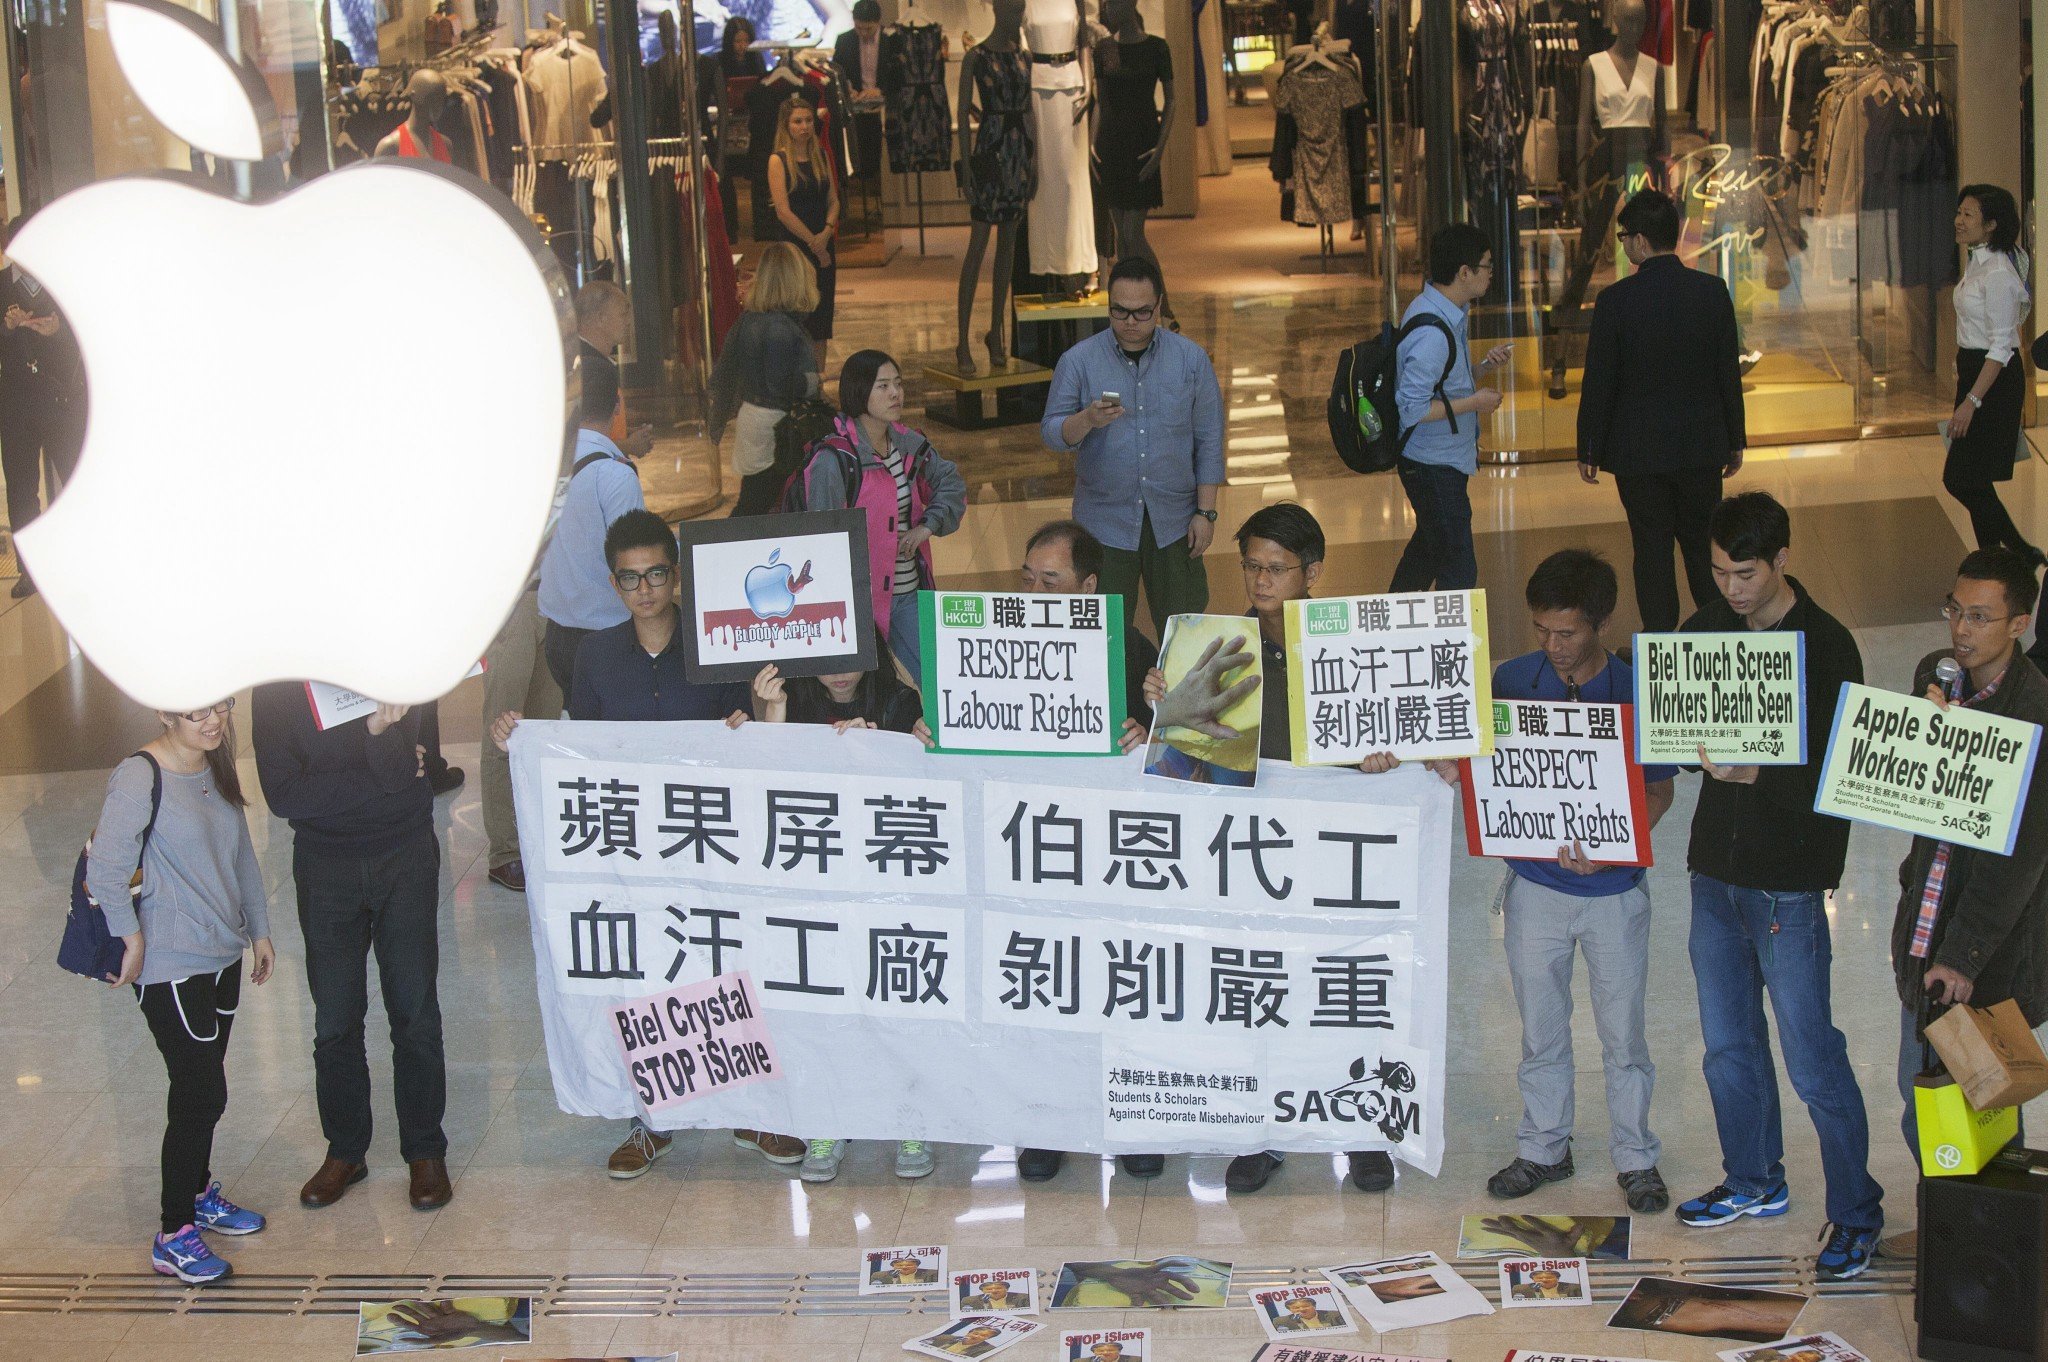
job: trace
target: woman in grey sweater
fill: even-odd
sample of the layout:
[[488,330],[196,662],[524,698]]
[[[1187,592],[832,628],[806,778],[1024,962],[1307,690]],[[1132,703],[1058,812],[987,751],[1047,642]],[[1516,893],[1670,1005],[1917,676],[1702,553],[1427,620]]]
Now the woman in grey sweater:
[[[250,979],[260,986],[275,966],[264,885],[253,849],[234,754],[231,698],[205,710],[159,716],[165,732],[113,771],[88,856],[86,885],[124,946],[121,971],[108,982],[132,987],[170,1075],[167,1121],[161,1152],[161,1225],[150,1254],[154,1271],[194,1284],[215,1281],[232,1271],[198,1233],[247,1234],[264,1228],[264,1218],[228,1202],[209,1172],[213,1133],[226,1105],[225,1051],[240,992],[243,951],[252,952]],[[130,884],[140,869],[140,893],[131,900]]]

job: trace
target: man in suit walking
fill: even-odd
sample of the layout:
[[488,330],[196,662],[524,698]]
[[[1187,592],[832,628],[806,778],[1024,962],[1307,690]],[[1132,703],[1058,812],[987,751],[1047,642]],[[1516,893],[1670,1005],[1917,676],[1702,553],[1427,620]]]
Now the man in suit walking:
[[1710,563],[1709,516],[1722,497],[1722,481],[1739,470],[1747,440],[1736,319],[1728,288],[1718,277],[1686,266],[1676,254],[1682,221],[1673,200],[1654,189],[1635,194],[1618,214],[1618,237],[1636,273],[1603,289],[1595,302],[1578,417],[1578,455],[1582,479],[1597,484],[1600,469],[1613,472],[1632,535],[1634,583],[1643,630],[1671,631],[1681,619],[1672,550],[1677,543],[1695,609],[1719,599]]

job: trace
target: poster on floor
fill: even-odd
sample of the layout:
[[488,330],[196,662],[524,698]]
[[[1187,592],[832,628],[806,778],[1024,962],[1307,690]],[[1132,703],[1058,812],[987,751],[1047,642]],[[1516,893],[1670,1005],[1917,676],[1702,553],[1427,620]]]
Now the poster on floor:
[[685,672],[691,683],[750,682],[763,666],[773,663],[784,678],[871,671],[878,658],[866,519],[859,510],[684,521],[679,530]]
[[1286,651],[1289,658],[1287,708],[1296,765],[1354,765],[1371,754],[1389,752],[1404,760],[1482,756],[1492,751],[1493,729],[1484,721],[1491,703],[1491,668],[1484,590],[1288,601],[1285,606]]
[[1091,756],[1117,756],[1126,713],[1123,602],[1121,595],[1074,595],[925,591],[918,598],[922,644],[924,718],[940,752]]
[[1592,1296],[1587,1260],[1583,1258],[1504,1259],[1498,1264],[1500,1299],[1503,1306],[1510,1308],[1572,1306],[1592,1304]]
[[364,1302],[359,1305],[356,1356],[368,1356],[434,1350],[448,1350],[490,1346],[520,1346],[532,1341],[532,1302],[530,1297],[475,1296],[386,1302]]
[[1798,630],[1684,633],[1638,633],[1634,642],[1636,758],[1640,764],[1697,764],[1701,747],[1716,765],[1806,765],[1806,742],[1804,633]]
[[1157,1308],[1225,1308],[1234,1265],[1189,1255],[1174,1255],[1152,1260],[1071,1261],[1061,1264],[1051,1302],[1053,1310]]
[[1312,1334],[1318,1337],[1357,1332],[1357,1325],[1351,1318],[1335,1285],[1326,1282],[1252,1289],[1247,1296],[1267,1337],[1274,1340],[1284,1340]]
[[1464,761],[1461,786],[1465,809],[1468,851],[1473,855],[1555,861],[1563,850],[1600,865],[1649,866],[1652,860],[1643,770],[1634,760],[1631,706],[1518,700],[1492,704],[1495,747],[1489,756]]
[[998,1354],[1033,1336],[1047,1326],[1038,1321],[1006,1316],[966,1317],[908,1340],[903,1345],[904,1350],[950,1362],[963,1358],[983,1358]]
[[[1253,1362],[1453,1362],[1447,1358],[1332,1349],[1313,1344],[1271,1342],[1266,1344],[1253,1358]],[[1599,1362],[1594,1359],[1568,1358],[1560,1356],[1554,1362]]]
[[587,1356],[550,1358],[520,1359],[520,1362],[679,1362],[680,1354],[675,1351],[666,1354],[656,1355],[643,1354],[627,1355],[607,1355],[600,1357]]
[[1762,1344],[1790,1336],[1809,1297],[1802,1294],[1756,1288],[1721,1287],[1668,1278],[1641,1277],[1608,1321],[1609,1327],[1648,1330],[1695,1337],[1723,1338]]
[[647,1118],[655,1127],[830,1131],[838,1138],[992,1142],[1093,1153],[1384,1150],[1427,1172],[1441,1160],[1452,791],[1418,764],[1377,777],[1272,764],[1259,791],[1133,781],[1127,763],[931,754],[909,735],[762,724],[610,724],[527,721],[513,734],[512,759],[541,1009],[557,1103],[574,1115]]
[[1601,1354],[1590,1354],[1577,1351],[1562,1351],[1540,1348],[1512,1348],[1506,1355],[1504,1362],[1649,1362],[1649,1359],[1620,1357]]
[[1324,1268],[1321,1274],[1342,1293],[1354,1312],[1378,1333],[1439,1324],[1464,1317],[1495,1313],[1486,1297],[1431,1251],[1386,1259]]
[[1178,615],[1169,618],[1159,660],[1166,691],[1156,706],[1143,764],[1145,774],[1176,782],[1249,788],[1258,783],[1263,705],[1263,652],[1258,621],[1240,616]]
[[878,1248],[862,1251],[858,1295],[918,1294],[939,1287],[946,1281],[947,1248],[941,1245],[910,1245]]
[[2039,725],[1955,706],[1944,710],[1922,697],[1845,682],[1838,701],[1815,804],[1817,812],[2011,856],[2040,745]]
[[1152,1356],[1150,1329],[1112,1328],[1061,1331],[1058,1357],[1061,1362],[1151,1362]]
[[1029,1268],[1005,1268],[1001,1269],[956,1271],[950,1274],[949,1300],[954,1318],[980,1315],[1036,1314],[1035,1271]]
[[1870,1357],[1833,1332],[1821,1332],[1780,1339],[1766,1345],[1725,1350],[1715,1354],[1720,1362],[1871,1362]]
[[1588,1216],[1553,1214],[1472,1214],[1460,1220],[1459,1257],[1497,1256],[1522,1257],[1538,1255],[1584,1257],[1626,1261],[1630,1255],[1633,1220],[1627,1216]]

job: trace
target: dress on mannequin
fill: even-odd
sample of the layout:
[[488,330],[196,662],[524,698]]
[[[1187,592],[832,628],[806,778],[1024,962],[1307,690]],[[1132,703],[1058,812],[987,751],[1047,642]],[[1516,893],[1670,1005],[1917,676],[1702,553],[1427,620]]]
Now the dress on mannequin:
[[[1352,138],[1365,136],[1362,121],[1351,113],[1364,107],[1365,98],[1359,73],[1349,62],[1337,57],[1334,67],[1307,62],[1281,76],[1272,102],[1277,115],[1293,121],[1292,159],[1282,175],[1292,186],[1292,221],[1301,226],[1330,226],[1350,222],[1360,204],[1353,203],[1354,168],[1362,170],[1364,160],[1354,153]],[[1276,153],[1282,140],[1276,136]]]
[[1463,133],[1466,184],[1473,220],[1488,234],[1494,253],[1494,298],[1511,302],[1518,298],[1517,273],[1519,262],[1515,216],[1522,135],[1521,67],[1515,60],[1516,17],[1506,0],[1464,0],[1459,14],[1463,46],[1471,61]]
[[896,28],[882,55],[882,84],[888,111],[884,132],[891,170],[898,174],[947,170],[952,166],[951,115],[947,105],[945,83],[944,30],[937,24],[905,24]]
[[1116,68],[1098,66],[1097,77],[1101,105],[1096,145],[1103,202],[1115,209],[1157,209],[1163,205],[1162,175],[1140,176],[1140,163],[1157,145],[1160,125],[1157,92],[1162,83],[1170,85],[1174,78],[1170,48],[1165,40],[1151,34],[1134,43],[1114,42]]
[[1035,194],[1037,171],[1032,128],[1029,121],[1031,98],[1031,62],[1028,52],[985,49],[979,51],[974,70],[974,87],[980,118],[973,146],[973,173],[971,178],[970,215],[973,221],[996,225],[1015,221],[1024,214]]
[[1028,210],[1029,270],[1037,275],[1078,276],[1092,273],[1098,267],[1086,119],[1079,116],[1088,90],[1081,58],[1081,16],[1075,0],[1028,0],[1023,28],[1032,54],[1032,119],[1038,158],[1038,187]]

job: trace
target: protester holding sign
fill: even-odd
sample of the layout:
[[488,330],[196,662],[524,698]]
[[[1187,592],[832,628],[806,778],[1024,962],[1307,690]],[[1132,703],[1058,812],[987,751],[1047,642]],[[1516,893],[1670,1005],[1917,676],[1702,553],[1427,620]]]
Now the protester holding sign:
[[[2010,856],[1917,836],[1900,870],[1901,893],[1892,934],[1892,956],[1902,1012],[1898,1067],[1903,1133],[1917,1160],[1919,1147],[1913,1081],[1922,1064],[1917,1011],[1924,997],[1938,1004],[1988,1007],[2009,997],[2017,1003],[2031,1028],[2048,1019],[2048,800],[2037,764],[2019,815],[2019,826]],[[1949,624],[1953,647],[1924,657],[1915,670],[1913,690],[1945,708],[1958,705],[2039,725],[2048,724],[2048,681],[2018,649],[2039,595],[2032,565],[2018,550],[1996,547],[1976,550],[1964,558],[1943,613]],[[1944,686],[1938,666],[1952,657],[1962,671]],[[1886,1251],[1911,1253],[1914,1242],[1901,1235],[1886,1242]]]
[[[1573,1175],[1574,1083],[1571,1024],[1573,951],[1584,952],[1605,1068],[1611,1156],[1629,1206],[1640,1213],[1661,1212],[1670,1200],[1657,1166],[1661,1144],[1648,1125],[1655,1072],[1647,1044],[1645,1014],[1651,905],[1643,868],[1595,864],[1584,844],[1559,845],[1553,860],[1513,859],[1504,910],[1506,953],[1523,1029],[1523,1056],[1517,1077],[1524,1104],[1515,1159],[1487,1182],[1491,1196],[1515,1199]],[[1606,650],[1601,635],[1618,602],[1618,580],[1611,566],[1590,550],[1570,549],[1553,554],[1536,567],[1525,592],[1540,650],[1501,663],[1493,678],[1494,699],[1628,704],[1634,694],[1631,666]],[[1654,766],[1643,770],[1650,827],[1672,804],[1674,767]]]
[[1814,809],[1829,719],[1843,685],[1863,681],[1862,661],[1853,636],[1788,573],[1790,515],[1768,492],[1752,491],[1722,501],[1710,516],[1711,568],[1722,599],[1703,606],[1683,626],[1684,632],[1779,631],[1804,635],[1807,765],[1716,765],[1701,747],[1702,779],[1690,839],[1692,910],[1689,947],[1696,980],[1705,1053],[1703,1066],[1723,1152],[1724,1179],[1678,1208],[1679,1223],[1698,1228],[1726,1224],[1743,1217],[1782,1215],[1788,1207],[1777,1074],[1771,1059],[1761,996],[1767,989],[1786,1068],[1817,1129],[1826,1184],[1829,1231],[1815,1271],[1830,1281],[1862,1274],[1882,1223],[1882,1190],[1868,1172],[1868,1119],[1843,1036],[1831,1018],[1831,943],[1825,896],[1841,882],[1850,824]]
[[906,734],[922,730],[920,697],[902,678],[884,640],[878,639],[879,665],[867,671],[784,678],[773,663],[763,668],[751,687],[756,718],[764,722],[789,722],[803,724],[830,724],[839,733],[865,727]]
[[[680,574],[678,541],[664,522],[650,511],[638,510],[619,516],[605,533],[604,551],[616,597],[629,616],[625,623],[589,634],[577,650],[568,717],[585,722],[645,722],[722,719],[734,727],[747,720],[747,690],[736,683],[701,685],[686,680],[680,611],[674,598]],[[608,1158],[608,1175],[622,1180],[640,1177],[669,1149],[673,1137],[654,1131],[636,1117],[626,1137]],[[788,1135],[736,1130],[736,1140],[744,1147],[756,1148],[773,1163],[794,1164],[803,1158],[804,1143]],[[502,750],[524,715],[509,710],[495,717],[491,738]]]
[[[1028,540],[1020,575],[1020,588],[1027,593],[1100,594],[1105,546],[1076,520],[1060,520],[1039,527]],[[1126,615],[1124,643],[1127,718],[1119,737],[1119,745],[1126,755],[1142,744],[1152,722],[1152,711],[1144,696],[1144,678],[1158,664],[1158,647]]]

